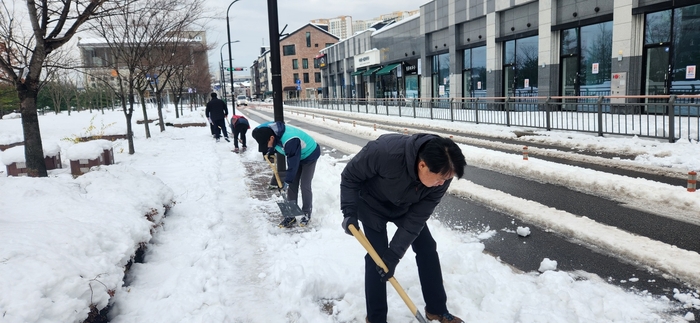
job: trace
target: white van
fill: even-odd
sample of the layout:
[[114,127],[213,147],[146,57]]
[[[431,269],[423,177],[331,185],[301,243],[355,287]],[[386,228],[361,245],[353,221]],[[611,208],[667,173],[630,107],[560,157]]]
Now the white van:
[[244,95],[239,95],[237,98],[236,103],[238,106],[243,105],[247,106],[248,105],[248,101],[246,96]]

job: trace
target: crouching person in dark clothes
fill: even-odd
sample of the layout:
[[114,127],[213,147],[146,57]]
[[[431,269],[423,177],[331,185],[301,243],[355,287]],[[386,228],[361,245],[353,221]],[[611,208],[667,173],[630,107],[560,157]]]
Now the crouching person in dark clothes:
[[[387,316],[386,281],[394,275],[395,268],[410,245],[416,255],[416,261],[424,300],[427,319],[447,323],[458,323],[464,321],[448,312],[446,305],[447,301],[436,244],[426,223],[448,188],[453,177],[462,178],[466,162],[460,148],[450,139],[430,134],[417,134],[410,136],[398,134],[386,134],[369,143],[350,161],[342,172],[340,188],[341,208],[344,215],[342,226],[347,234],[351,234],[348,228],[351,223],[358,228],[358,218],[362,223],[366,237],[388,267],[387,273],[374,263],[368,253],[365,257],[365,286],[367,321],[373,323],[385,323]],[[397,230],[389,242],[387,232],[387,222],[395,223]]]
[[[259,147],[259,151],[273,160],[275,152],[286,156],[287,168],[283,190],[287,190],[287,200],[297,202],[299,189],[301,186],[302,199],[303,203],[301,209],[304,213],[300,224],[306,226],[310,220],[312,211],[313,197],[311,184],[315,171],[317,161],[321,151],[320,147],[312,137],[300,129],[280,122],[270,122],[259,125],[251,132]],[[296,223],[296,217],[287,217],[278,225],[282,227],[290,227]]]

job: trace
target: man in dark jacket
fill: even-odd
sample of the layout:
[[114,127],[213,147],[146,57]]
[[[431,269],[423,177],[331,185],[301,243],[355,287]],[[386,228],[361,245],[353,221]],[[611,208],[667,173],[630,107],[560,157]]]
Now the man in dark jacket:
[[244,152],[247,148],[246,132],[250,128],[249,122],[245,117],[241,115],[237,115],[233,114],[231,121],[231,126],[234,138],[234,152],[239,152],[239,144],[238,146],[239,138],[239,134],[241,137],[240,141]]
[[[397,134],[386,134],[367,144],[347,165],[342,173],[340,188],[341,208],[344,215],[343,227],[346,233],[351,234],[348,227],[351,223],[358,228],[358,219],[362,222],[366,237],[388,267],[388,273],[376,265],[369,255],[365,255],[365,287],[367,314],[367,322],[385,323],[387,314],[386,281],[394,275],[395,268],[410,246],[414,249],[424,299],[426,315],[429,320],[437,320],[443,323],[464,322],[448,312],[446,305],[446,294],[443,283],[437,247],[426,223],[448,188],[453,176],[462,177],[466,163],[465,158],[460,149],[452,140],[431,134],[419,134],[408,136]],[[389,242],[387,235],[387,221],[397,225],[397,231]]]
[[228,137],[228,133],[226,128],[225,121],[227,119],[228,111],[226,103],[221,100],[217,98],[217,93],[211,93],[211,99],[206,105],[205,114],[210,124],[213,131],[214,136],[217,142],[220,140],[221,133],[222,131],[226,141],[229,141]]

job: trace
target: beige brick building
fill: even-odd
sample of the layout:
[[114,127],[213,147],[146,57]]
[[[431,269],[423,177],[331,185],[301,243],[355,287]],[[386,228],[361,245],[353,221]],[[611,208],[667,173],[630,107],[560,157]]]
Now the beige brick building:
[[325,57],[320,57],[320,50],[326,47],[337,43],[339,39],[322,28],[314,24],[310,23],[292,32],[280,40],[280,60],[281,66],[282,86],[285,99],[296,98],[313,98],[317,97],[322,88],[321,73],[321,68],[325,63]]

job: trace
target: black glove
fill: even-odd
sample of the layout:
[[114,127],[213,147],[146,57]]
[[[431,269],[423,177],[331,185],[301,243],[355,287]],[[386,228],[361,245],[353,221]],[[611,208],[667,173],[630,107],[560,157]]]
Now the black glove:
[[342,228],[344,229],[345,233],[352,236],[353,235],[351,231],[349,229],[349,225],[353,224],[356,229],[359,229],[358,218],[355,216],[345,216],[343,221],[342,224]]
[[267,153],[267,157],[271,163],[274,163],[275,159],[275,149],[273,148],[269,148]]
[[383,282],[387,282],[390,278],[394,276],[395,269],[401,259],[391,249],[387,249],[381,257],[388,269],[388,272],[385,272],[381,267],[377,265],[376,269],[380,276],[380,280]]

